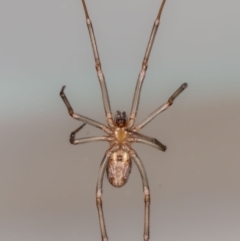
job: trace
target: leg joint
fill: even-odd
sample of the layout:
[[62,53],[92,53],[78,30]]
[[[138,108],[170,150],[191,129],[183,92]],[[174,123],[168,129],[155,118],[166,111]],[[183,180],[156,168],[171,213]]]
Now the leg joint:
[[100,206],[101,208],[102,204],[102,200],[101,196],[102,198],[102,193],[101,189],[98,189],[96,195],[96,203],[98,208]]
[[68,113],[69,111],[69,115],[74,118],[75,118],[74,115],[75,114],[72,108],[69,108]]
[[101,72],[102,75],[101,67],[101,64],[99,60],[96,60],[96,64],[95,67],[97,71]]
[[129,152],[130,156],[132,156],[136,157],[136,152],[135,151],[131,149]]
[[150,195],[145,195],[144,200],[145,203],[150,204]]
[[102,199],[97,197],[96,200],[96,204],[98,208],[100,206],[101,208],[102,204]]
[[75,133],[74,132],[70,134],[70,139],[69,140],[71,144],[76,144],[74,143],[75,139]]
[[144,187],[144,202],[150,204],[150,192],[148,187]]
[[144,241],[148,241],[149,239],[149,235],[144,235]]

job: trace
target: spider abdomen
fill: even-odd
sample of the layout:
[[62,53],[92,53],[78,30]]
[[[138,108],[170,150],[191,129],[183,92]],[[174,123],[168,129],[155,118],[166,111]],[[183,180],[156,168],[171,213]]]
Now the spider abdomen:
[[116,187],[121,187],[127,182],[131,169],[131,161],[130,157],[128,153],[123,151],[124,150],[120,150],[118,151],[113,153],[110,158],[107,169],[107,173],[108,179],[111,184]]

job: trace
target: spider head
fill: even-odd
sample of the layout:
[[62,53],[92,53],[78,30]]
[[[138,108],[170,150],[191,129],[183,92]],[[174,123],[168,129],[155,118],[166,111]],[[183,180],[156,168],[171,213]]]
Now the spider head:
[[122,113],[119,111],[117,111],[115,117],[115,122],[116,126],[121,128],[126,126],[127,122],[127,117],[126,112],[122,112]]

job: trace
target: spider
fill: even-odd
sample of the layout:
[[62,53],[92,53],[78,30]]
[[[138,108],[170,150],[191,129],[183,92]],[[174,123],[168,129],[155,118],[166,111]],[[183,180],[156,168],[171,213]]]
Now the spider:
[[[98,211],[102,241],[107,241],[108,239],[105,224],[102,203],[102,189],[103,177],[106,169],[109,182],[115,187],[121,187],[126,184],[131,170],[131,162],[134,161],[141,175],[143,185],[144,201],[145,205],[144,214],[144,241],[149,241],[150,194],[150,190],[145,169],[135,150],[131,148],[132,143],[142,143],[166,152],[166,146],[156,139],[139,133],[139,131],[158,115],[172,105],[176,97],[187,87],[187,83],[182,84],[168,100],[168,101],[157,109],[138,125],[134,126],[136,116],[139,104],[141,88],[145,77],[148,65],[148,61],[155,37],[160,21],[160,17],[166,0],[162,1],[157,17],[154,23],[141,68],[137,81],[129,118],[127,117],[126,112],[117,111],[115,117],[113,117],[110,106],[107,88],[102,70],[95,37],[91,20],[90,19],[85,1],[82,0],[84,10],[95,61],[95,66],[101,89],[104,108],[107,121],[107,126],[99,122],[79,114],[75,113],[68,100],[64,92],[65,86],[62,87],[60,95],[68,110],[70,116],[77,120],[84,122],[81,126],[70,134],[70,143],[74,145],[79,144],[97,141],[105,141],[109,142],[109,148],[107,149],[100,165],[97,182],[96,193],[96,203]],[[80,131],[86,124],[96,127],[104,131],[108,135],[82,138],[75,138],[76,133]]]

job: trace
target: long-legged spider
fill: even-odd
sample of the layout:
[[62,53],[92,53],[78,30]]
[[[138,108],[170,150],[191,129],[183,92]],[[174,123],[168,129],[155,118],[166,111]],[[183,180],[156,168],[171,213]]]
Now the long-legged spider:
[[[135,126],[134,125],[139,103],[141,89],[148,65],[148,61],[155,37],[160,21],[160,17],[166,0],[163,0],[156,19],[154,23],[142,64],[141,70],[139,74],[133,99],[131,111],[129,119],[127,117],[126,113],[124,112],[117,111],[114,119],[111,111],[107,88],[102,70],[96,42],[92,24],[88,13],[86,5],[84,0],[82,0],[84,10],[88,29],[92,46],[97,74],[101,88],[104,107],[108,126],[84,116],[78,114],[74,112],[64,92],[65,86],[63,86],[60,94],[66,106],[71,117],[80,121],[85,122],[80,127],[71,133],[70,138],[70,143],[75,145],[97,141],[105,141],[109,142],[110,146],[106,152],[100,165],[97,182],[96,195],[96,202],[98,211],[102,240],[107,241],[108,239],[106,231],[102,205],[102,183],[105,170],[107,171],[107,176],[110,183],[115,187],[121,187],[127,182],[131,169],[131,160],[133,160],[137,166],[141,175],[143,187],[145,207],[144,218],[144,241],[149,240],[149,227],[150,205],[150,192],[146,172],[142,163],[136,152],[132,149],[131,144],[134,143],[142,143],[156,148],[162,151],[166,151],[166,146],[154,138],[149,137],[138,132],[140,130],[162,112],[172,105],[175,98],[187,87],[187,83],[182,84],[173,95],[169,98],[167,102],[161,106],[152,113],[143,121],[139,124]],[[83,128],[87,124],[102,129],[108,136],[98,136],[76,139],[75,134]]]

